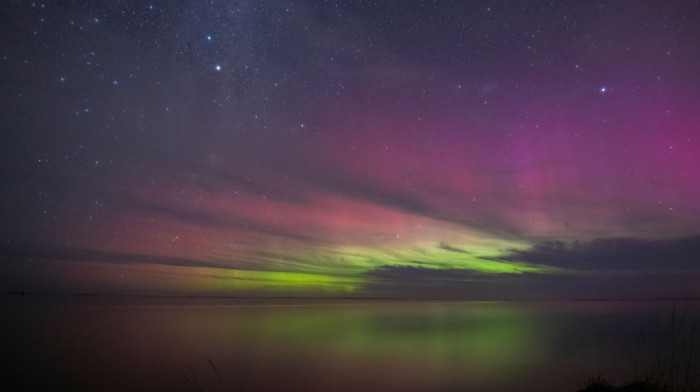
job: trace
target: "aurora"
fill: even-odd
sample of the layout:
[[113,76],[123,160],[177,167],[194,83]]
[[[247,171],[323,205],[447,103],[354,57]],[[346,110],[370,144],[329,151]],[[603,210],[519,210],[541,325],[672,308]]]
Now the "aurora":
[[65,3],[41,5],[19,2],[3,5],[2,43],[2,161],[0,283],[9,292],[175,295],[424,298],[621,298],[698,296],[700,244],[700,79],[700,13],[692,2],[633,4],[579,2],[548,6],[491,4],[361,2],[343,5],[272,2],[268,5],[186,2],[177,7],[162,1],[139,7]]

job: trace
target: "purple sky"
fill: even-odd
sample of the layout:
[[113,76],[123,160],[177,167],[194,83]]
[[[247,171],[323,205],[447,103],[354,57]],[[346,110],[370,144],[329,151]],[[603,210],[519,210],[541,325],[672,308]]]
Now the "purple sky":
[[2,187],[0,191],[0,284],[6,291],[139,294],[371,296],[474,298],[666,297],[700,296],[700,143],[700,5],[695,1],[609,1],[437,2],[272,2],[94,2],[90,3],[11,1],[0,6],[0,54]]

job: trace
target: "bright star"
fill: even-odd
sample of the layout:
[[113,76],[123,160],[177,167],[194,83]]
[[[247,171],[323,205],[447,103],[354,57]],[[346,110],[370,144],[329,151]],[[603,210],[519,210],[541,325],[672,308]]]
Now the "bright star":
[[211,35],[207,35],[206,37],[207,41],[211,41],[212,40],[212,36]]
[[607,92],[607,88],[605,87],[601,87],[600,90],[601,93],[605,93]]
[[217,64],[215,67],[216,70],[219,71],[220,71],[222,67],[221,66]]

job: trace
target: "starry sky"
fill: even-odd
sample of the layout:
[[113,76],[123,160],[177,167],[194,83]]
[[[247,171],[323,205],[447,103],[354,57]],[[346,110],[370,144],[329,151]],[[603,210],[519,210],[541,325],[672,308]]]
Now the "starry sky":
[[176,1],[8,1],[0,4],[0,241],[0,288],[7,292],[191,295],[377,297],[497,299],[518,298],[632,298],[700,296],[700,122],[700,4],[696,1]]

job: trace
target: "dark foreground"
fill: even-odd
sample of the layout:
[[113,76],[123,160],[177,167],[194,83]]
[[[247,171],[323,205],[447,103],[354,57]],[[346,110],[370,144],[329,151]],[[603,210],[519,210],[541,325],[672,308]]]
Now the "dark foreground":
[[579,392],[691,392],[699,390],[690,383],[677,386],[668,385],[664,383],[652,381],[636,381],[618,386],[614,386],[602,379],[596,379],[598,380],[591,381]]
[[[140,391],[324,391],[575,391],[604,391],[661,390],[586,384],[586,380],[602,374],[614,385],[621,385],[641,371],[667,364],[672,368],[689,364],[683,361],[697,342],[683,337],[699,307],[697,302],[617,302],[595,301],[521,303],[515,302],[449,302],[368,300],[252,300],[172,298],[125,298],[8,296],[0,299],[4,390]],[[696,362],[690,361],[693,376],[698,374]],[[676,350],[667,349],[674,341]]]

